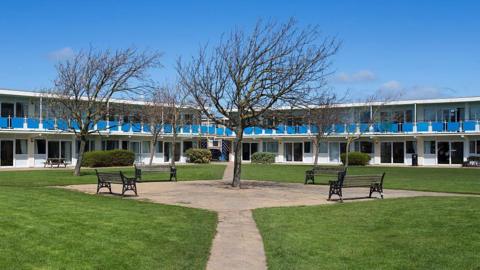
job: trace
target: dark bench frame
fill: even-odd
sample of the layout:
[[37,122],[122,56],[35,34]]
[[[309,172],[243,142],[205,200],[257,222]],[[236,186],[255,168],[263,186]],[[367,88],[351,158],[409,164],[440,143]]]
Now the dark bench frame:
[[120,171],[115,173],[111,173],[99,172],[95,170],[97,177],[98,182],[97,185],[97,195],[101,188],[108,188],[111,195],[112,193],[111,184],[122,184],[122,196],[129,190],[133,191],[135,194],[137,196],[136,178],[131,178],[127,177]]
[[58,169],[60,166],[61,165],[65,167],[65,168],[67,167],[67,163],[65,159],[63,158],[47,158],[44,163],[44,168],[48,166],[50,166],[50,168],[53,168],[53,166],[57,166]]
[[330,200],[332,195],[336,194],[340,197],[340,201],[344,202],[343,201],[342,189],[350,187],[369,187],[370,189],[369,196],[367,197],[371,198],[373,192],[378,192],[383,200],[384,196],[383,191],[383,185],[385,174],[385,173],[379,175],[345,175],[340,179],[336,181],[329,181],[330,187],[328,200]]
[[169,172],[170,174],[169,180],[172,181],[172,179],[174,179],[173,181],[177,182],[177,168],[173,166],[167,165],[158,165],[146,166],[134,164],[135,170],[135,176],[137,180],[138,181],[142,181],[142,174],[145,172]]
[[319,166],[315,166],[311,169],[306,171],[305,174],[305,180],[304,184],[308,184],[311,182],[313,185],[315,182],[315,176],[320,175],[329,175],[336,176],[335,178],[338,180],[346,174],[347,168],[343,167],[337,167]]

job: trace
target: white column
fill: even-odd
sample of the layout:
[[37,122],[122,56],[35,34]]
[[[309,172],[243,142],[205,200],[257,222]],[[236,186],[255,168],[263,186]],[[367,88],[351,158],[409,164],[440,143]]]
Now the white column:
[[28,167],[33,167],[35,166],[34,153],[34,142],[33,138],[29,138],[27,141],[27,145],[28,163]]
[[284,156],[284,144],[283,140],[278,139],[278,157],[277,161],[279,162],[283,162],[285,161]]
[[418,161],[418,165],[424,165],[424,141],[423,137],[417,137],[416,139],[417,143],[417,147]]

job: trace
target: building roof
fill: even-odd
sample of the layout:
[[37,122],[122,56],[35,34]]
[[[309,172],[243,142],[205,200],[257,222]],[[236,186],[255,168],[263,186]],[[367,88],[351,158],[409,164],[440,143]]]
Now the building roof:
[[[468,97],[461,97],[443,98],[427,99],[405,100],[401,100],[382,102],[372,102],[367,105],[376,106],[380,105],[385,106],[401,105],[422,104],[428,104],[451,103],[476,102],[480,102],[480,96],[472,96]],[[39,92],[19,90],[5,89],[0,89],[0,95],[20,96],[27,97],[41,97],[44,93]],[[118,99],[111,99],[111,103],[118,103],[138,105],[146,105],[145,101],[136,100]],[[339,107],[360,107],[365,106],[365,103],[359,102],[349,102],[336,105]],[[289,109],[291,108],[278,108],[276,109]]]

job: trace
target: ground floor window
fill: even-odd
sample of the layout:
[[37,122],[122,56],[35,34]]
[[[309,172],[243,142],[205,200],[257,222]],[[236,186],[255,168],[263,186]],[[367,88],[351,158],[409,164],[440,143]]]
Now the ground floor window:
[[46,140],[41,139],[37,139],[36,141],[35,139],[35,151],[34,153],[38,155],[42,155],[46,154]]
[[405,159],[405,155],[404,142],[382,142],[381,145],[381,163],[404,163]]
[[424,154],[435,154],[436,152],[436,150],[435,141],[425,141],[424,144]]
[[193,142],[191,141],[184,141],[183,144],[184,148],[183,146],[183,153],[184,153],[189,149],[193,148]]
[[117,140],[105,140],[103,141],[102,142],[102,150],[112,150],[119,149],[119,141]]
[[156,147],[156,153],[163,153],[163,143],[162,141],[158,141]]
[[371,154],[374,152],[373,149],[373,143],[368,141],[356,141],[354,145],[355,150],[356,152],[360,152],[364,153]]
[[417,145],[416,141],[406,141],[406,153],[409,154],[416,154],[417,152]]
[[72,142],[68,141],[48,141],[47,148],[47,158],[62,158],[66,160],[67,161],[71,161],[72,155]]
[[310,154],[311,152],[311,142],[307,141],[309,142],[304,142],[304,153]]
[[[93,140],[87,140],[84,151],[86,152],[95,151],[95,141]],[[79,153],[80,145],[81,141],[80,140],[76,140],[77,144],[76,149],[77,149],[77,153]]]
[[469,142],[469,153],[471,154],[475,154],[479,155],[480,153],[480,140],[473,140]]
[[263,152],[278,153],[278,142],[263,142]]
[[328,152],[328,143],[326,142],[320,142],[318,146],[318,152],[320,153],[327,154]]
[[150,141],[143,141],[142,153],[150,153],[150,143],[151,145]]
[[27,140],[25,139],[17,139],[16,142],[15,152],[18,156],[19,155],[27,154]]

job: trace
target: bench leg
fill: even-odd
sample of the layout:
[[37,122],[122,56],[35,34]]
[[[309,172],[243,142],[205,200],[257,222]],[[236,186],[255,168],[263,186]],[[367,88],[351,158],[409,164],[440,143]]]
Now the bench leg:
[[112,194],[111,185],[110,183],[103,183],[101,182],[97,184],[97,194],[98,194],[101,188],[107,188],[109,189],[109,193]]
[[369,198],[371,198],[371,197],[373,193],[373,192],[377,192],[379,193],[381,198],[383,199],[384,197],[383,190],[383,186],[382,186],[378,184],[375,184],[370,187],[370,193]]
[[310,175],[306,175],[305,178],[305,183],[303,184],[309,184],[310,180],[313,185],[314,183],[314,176]]

